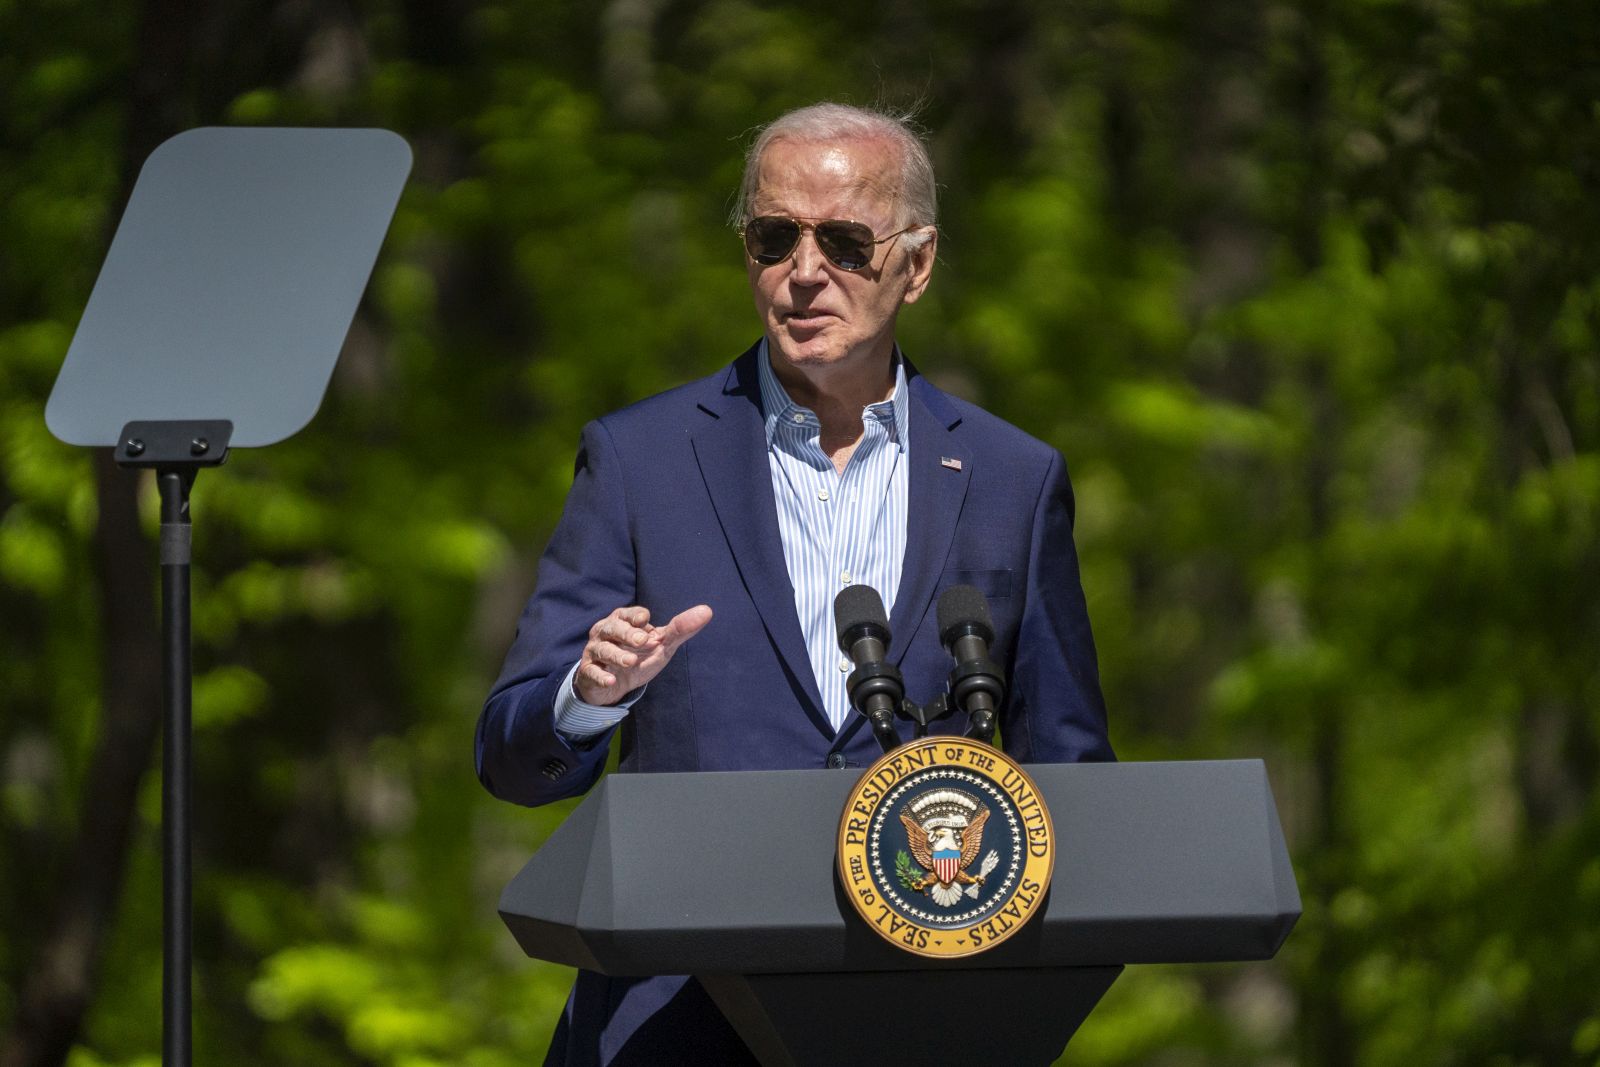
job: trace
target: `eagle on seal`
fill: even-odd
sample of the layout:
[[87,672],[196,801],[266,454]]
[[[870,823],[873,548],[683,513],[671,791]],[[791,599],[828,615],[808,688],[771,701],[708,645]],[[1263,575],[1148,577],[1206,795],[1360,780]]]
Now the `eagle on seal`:
[[949,906],[958,902],[964,892],[973,897],[994,863],[986,861],[980,874],[972,875],[966,870],[977,858],[981,849],[983,827],[991,811],[966,792],[944,788],[916,798],[898,815],[906,830],[911,854],[926,874],[911,885],[912,889],[927,893],[940,905]]

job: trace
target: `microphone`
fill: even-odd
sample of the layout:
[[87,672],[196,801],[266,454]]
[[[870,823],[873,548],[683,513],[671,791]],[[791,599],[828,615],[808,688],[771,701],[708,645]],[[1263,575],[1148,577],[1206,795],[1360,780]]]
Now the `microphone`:
[[940,642],[955,660],[949,679],[950,692],[955,705],[969,716],[968,737],[992,744],[997,709],[1006,693],[1003,671],[989,657],[989,645],[994,639],[993,622],[986,600],[979,590],[969,584],[948,588],[938,600],[937,611]]
[[899,670],[885,660],[891,637],[886,610],[879,594],[870,586],[858,584],[844,588],[834,600],[834,613],[840,649],[848,655],[856,667],[846,681],[851,706],[870,721],[874,735],[886,753],[902,744],[893,722],[894,715],[904,697],[904,682]]

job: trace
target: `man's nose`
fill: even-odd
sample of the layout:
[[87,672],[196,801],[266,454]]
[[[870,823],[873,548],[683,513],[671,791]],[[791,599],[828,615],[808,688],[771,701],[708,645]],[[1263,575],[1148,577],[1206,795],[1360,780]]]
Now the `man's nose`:
[[814,231],[808,229],[802,232],[800,239],[793,253],[794,273],[794,280],[802,284],[817,284],[826,280],[825,259],[816,242]]

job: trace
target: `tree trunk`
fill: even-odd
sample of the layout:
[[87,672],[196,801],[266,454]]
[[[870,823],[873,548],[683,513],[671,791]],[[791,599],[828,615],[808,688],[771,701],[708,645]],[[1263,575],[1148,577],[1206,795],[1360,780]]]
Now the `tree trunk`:
[[[1305,885],[1308,909],[1318,912],[1316,950],[1308,971],[1301,975],[1300,1001],[1303,1062],[1329,1067],[1351,1067],[1358,1062],[1358,1040],[1343,994],[1344,981],[1354,962],[1356,947],[1333,915],[1333,905],[1352,868],[1349,831],[1345,823],[1346,714],[1336,695],[1322,694],[1315,708],[1311,760],[1316,782],[1315,806],[1305,852],[1316,860],[1310,864]],[[1329,18],[1325,5],[1319,0],[1305,5],[1294,31],[1295,75],[1290,87],[1288,107],[1302,133],[1304,178],[1288,237],[1303,270],[1310,275],[1322,266],[1330,159],[1328,123],[1329,72],[1324,50]],[[1325,541],[1335,521],[1332,486],[1338,470],[1342,431],[1337,392],[1328,364],[1314,360],[1305,368],[1303,386],[1312,407],[1315,431],[1306,470],[1311,540]]]
[[[0,1047],[0,1067],[54,1067],[64,1063],[80,1032],[93,995],[106,939],[116,914],[127,867],[138,795],[154,754],[162,703],[154,552],[140,528],[138,506],[139,476],[116,467],[108,451],[98,450],[93,463],[98,511],[91,550],[100,609],[99,652],[102,719],[86,775],[76,838],[54,895],[55,913],[41,917],[45,933],[21,983],[15,1025]],[[116,219],[120,216],[144,159],[160,142],[186,125],[182,98],[187,64],[189,13],[181,0],[149,0],[141,13],[137,59],[131,78]]]
[[94,460],[99,514],[92,548],[101,612],[100,645],[102,719],[99,737],[86,776],[78,835],[57,894],[55,914],[43,917],[46,931],[21,988],[15,1025],[0,1050],[0,1067],[51,1067],[64,1063],[79,1033],[92,996],[103,948],[121,895],[140,785],[150,764],[159,726],[161,701],[160,662],[151,547],[139,528],[137,504],[138,477],[115,467],[107,451]]

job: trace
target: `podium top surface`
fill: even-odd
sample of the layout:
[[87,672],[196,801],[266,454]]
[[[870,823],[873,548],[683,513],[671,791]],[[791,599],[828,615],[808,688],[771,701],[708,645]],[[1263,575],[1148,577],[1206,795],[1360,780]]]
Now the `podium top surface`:
[[[895,950],[861,922],[834,878],[834,848],[839,816],[858,775],[830,770],[610,775],[598,785],[505,890],[499,910],[523,949],[532,956],[612,974],[870,971],[927,967],[930,961]],[[937,962],[938,967],[981,968],[1263,959],[1274,955],[1301,912],[1300,901],[1263,763],[1247,761],[1033,765],[1026,768],[1049,802],[1057,837],[1055,874],[1044,914],[1007,942],[977,956]]]
[[144,163],[46,407],[46,423],[57,438],[76,445],[114,445],[124,424],[131,421],[231,419],[233,447],[267,445],[290,436],[310,420],[318,408],[410,170],[411,150],[399,135],[380,129],[249,128],[192,129],[163,142]]

